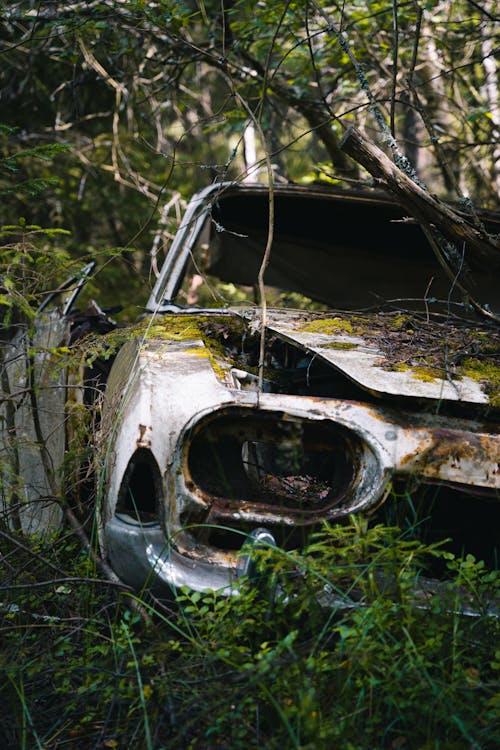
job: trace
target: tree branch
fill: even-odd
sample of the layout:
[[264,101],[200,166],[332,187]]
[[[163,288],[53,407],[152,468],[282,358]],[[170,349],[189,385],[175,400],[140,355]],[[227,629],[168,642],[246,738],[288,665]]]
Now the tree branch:
[[353,127],[345,133],[339,148],[364,167],[374,178],[381,180],[384,185],[411,214],[421,223],[427,226],[436,226],[444,237],[451,242],[460,245],[466,243],[468,252],[467,259],[468,263],[482,269],[488,268],[495,269],[500,268],[500,243],[485,232],[473,226],[462,216],[412,180],[379,148]]

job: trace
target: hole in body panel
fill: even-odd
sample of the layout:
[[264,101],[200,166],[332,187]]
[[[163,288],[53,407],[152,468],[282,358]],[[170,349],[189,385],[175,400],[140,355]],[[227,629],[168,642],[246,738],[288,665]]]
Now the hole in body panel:
[[123,513],[141,521],[152,521],[158,519],[159,506],[162,493],[162,483],[160,471],[155,459],[150,450],[140,448],[135,452],[130,460],[124,475],[120,488],[116,510],[117,513]]

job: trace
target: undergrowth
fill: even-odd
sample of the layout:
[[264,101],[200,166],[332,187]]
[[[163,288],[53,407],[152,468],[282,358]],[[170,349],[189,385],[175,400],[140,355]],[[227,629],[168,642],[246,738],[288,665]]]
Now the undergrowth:
[[[70,535],[36,542],[2,530],[1,587],[1,620],[0,747],[7,749],[112,748],[235,748],[454,750],[500,747],[500,716],[498,619],[486,615],[486,608],[500,593],[500,579],[472,557],[458,559],[436,545],[423,545],[397,529],[353,520],[348,526],[326,526],[300,555],[269,548],[256,552],[257,577],[242,581],[237,595],[227,598],[213,592],[202,594],[183,589],[163,603],[146,594],[133,600],[99,576],[92,562]],[[414,595],[429,558],[439,558],[448,569],[448,582],[424,600]],[[468,617],[458,614],[466,600],[479,616]]]

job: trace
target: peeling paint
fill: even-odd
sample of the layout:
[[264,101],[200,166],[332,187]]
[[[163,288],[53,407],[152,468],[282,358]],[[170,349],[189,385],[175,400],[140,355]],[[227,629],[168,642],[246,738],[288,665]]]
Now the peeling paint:
[[141,424],[139,424],[139,436],[136,442],[137,447],[150,448],[152,440],[152,427]]

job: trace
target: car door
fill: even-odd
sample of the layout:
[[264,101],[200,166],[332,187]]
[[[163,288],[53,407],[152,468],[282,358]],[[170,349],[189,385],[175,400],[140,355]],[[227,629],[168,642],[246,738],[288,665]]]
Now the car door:
[[4,345],[1,370],[0,431],[0,510],[3,522],[10,529],[29,534],[46,534],[58,529],[62,519],[61,499],[62,473],[66,445],[65,430],[67,391],[67,369],[57,354],[57,349],[68,344],[71,327],[71,313],[77,298],[95,266],[91,262],[48,297],[38,309],[32,323],[20,327],[11,340]]

